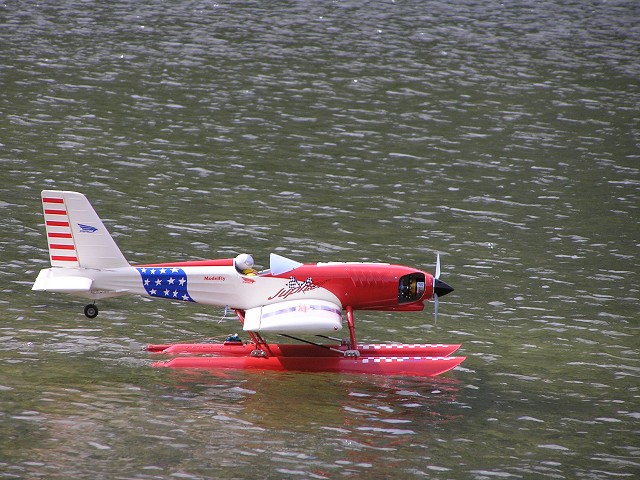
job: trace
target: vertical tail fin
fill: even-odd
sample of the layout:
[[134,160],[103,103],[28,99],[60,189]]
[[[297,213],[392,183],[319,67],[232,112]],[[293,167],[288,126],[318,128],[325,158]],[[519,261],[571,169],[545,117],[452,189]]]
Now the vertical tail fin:
[[87,199],[82,193],[67,191],[43,190],[42,195],[42,201],[51,263],[52,267],[103,269],[123,267],[129,265],[122,253]]

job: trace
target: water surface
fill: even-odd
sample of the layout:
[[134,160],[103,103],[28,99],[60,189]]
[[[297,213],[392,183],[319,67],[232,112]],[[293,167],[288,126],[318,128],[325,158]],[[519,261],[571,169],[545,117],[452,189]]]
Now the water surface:
[[[640,470],[640,366],[638,269],[640,9],[634,1],[443,2],[136,2],[132,1],[3,4],[0,58],[0,179],[2,286],[0,300],[0,477],[4,478],[305,478],[634,478]],[[221,310],[131,297],[102,301],[98,319],[85,319],[82,299],[30,291],[38,270],[49,266],[38,192],[46,188],[78,190],[87,195],[132,263],[225,257],[249,251],[263,268],[271,251],[302,261],[390,261],[433,270],[437,251],[443,258],[443,278],[457,289],[442,300],[437,324],[429,307],[422,313],[358,312],[358,335],[363,341],[462,342],[467,360],[456,370],[434,379],[255,373],[185,373],[151,369],[152,356],[138,348],[147,342],[220,340],[240,327]]]

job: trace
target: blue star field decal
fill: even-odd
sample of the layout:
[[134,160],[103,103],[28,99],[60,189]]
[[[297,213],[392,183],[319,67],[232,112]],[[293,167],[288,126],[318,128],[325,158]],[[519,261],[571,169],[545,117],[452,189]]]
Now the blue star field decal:
[[188,293],[187,282],[187,276],[183,269],[174,267],[136,267],[141,276],[143,286],[148,294],[153,297],[163,298],[191,302],[195,302]]

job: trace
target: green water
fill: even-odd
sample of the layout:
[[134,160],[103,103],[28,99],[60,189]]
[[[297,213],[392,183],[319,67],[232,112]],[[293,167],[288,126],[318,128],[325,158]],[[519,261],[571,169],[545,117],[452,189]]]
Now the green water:
[[[584,1],[498,2],[480,0],[456,2],[153,2],[25,2],[4,4],[0,11],[0,205],[2,209],[0,315],[0,478],[441,478],[635,478],[640,471],[639,202],[640,7],[633,1]],[[221,310],[138,298],[104,299],[98,319],[85,319],[82,299],[30,291],[37,272],[49,265],[39,195],[45,187],[85,192],[131,263],[226,257],[249,251],[263,268],[271,251],[302,261],[389,261],[433,270],[437,251],[441,253],[444,279],[457,289],[441,301],[437,323],[429,307],[422,313],[357,312],[358,336],[363,341],[462,343],[467,360],[451,373],[432,379],[257,373],[186,373],[152,369],[141,344],[221,339],[241,328]]]

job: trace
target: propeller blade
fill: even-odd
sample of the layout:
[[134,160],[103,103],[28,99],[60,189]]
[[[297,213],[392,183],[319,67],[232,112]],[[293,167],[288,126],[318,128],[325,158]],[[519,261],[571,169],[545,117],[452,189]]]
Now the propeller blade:
[[440,256],[437,252],[436,267],[434,278],[437,279],[439,279],[441,271],[440,264]]
[[434,305],[434,324],[437,323],[438,310],[439,306],[439,302],[438,295],[436,294],[433,295]]

